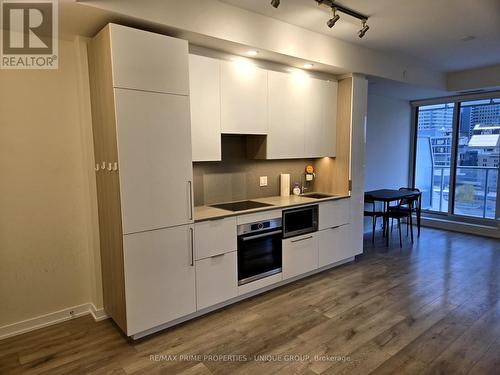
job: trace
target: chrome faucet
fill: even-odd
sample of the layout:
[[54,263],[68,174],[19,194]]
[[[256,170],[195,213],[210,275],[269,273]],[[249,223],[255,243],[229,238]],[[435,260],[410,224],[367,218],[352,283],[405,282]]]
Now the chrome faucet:
[[309,187],[304,186],[308,183],[307,182],[305,176],[305,174],[302,174],[301,183],[301,194],[304,194],[306,190],[309,190]]

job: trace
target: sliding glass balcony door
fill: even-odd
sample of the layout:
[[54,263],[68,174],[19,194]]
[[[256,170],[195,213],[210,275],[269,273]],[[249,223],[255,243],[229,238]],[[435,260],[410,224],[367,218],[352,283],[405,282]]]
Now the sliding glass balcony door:
[[422,208],[427,211],[465,217],[484,219],[500,218],[498,199],[499,179],[500,127],[500,98],[477,99],[417,106],[416,113],[414,176],[414,185],[422,191]]
[[452,152],[454,103],[446,103],[418,107],[416,147],[415,186],[422,191],[422,208],[427,210],[441,212],[448,212],[449,207],[451,159]]
[[460,109],[458,143],[456,160],[454,214],[481,218],[494,219],[496,214],[499,161],[500,112],[500,99],[487,99],[483,100],[468,101],[460,103]]

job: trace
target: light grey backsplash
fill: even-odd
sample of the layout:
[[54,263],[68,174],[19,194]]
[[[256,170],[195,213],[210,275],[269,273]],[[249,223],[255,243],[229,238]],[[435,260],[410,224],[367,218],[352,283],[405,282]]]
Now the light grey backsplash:
[[[306,165],[315,163],[313,159],[273,160],[260,160],[248,159],[246,155],[246,136],[224,135],[222,139],[222,161],[214,162],[199,162],[193,163],[194,177],[194,200],[196,206],[240,200],[251,199],[280,195],[280,173],[290,173],[291,189],[295,181],[301,183]],[[264,187],[259,186],[259,176],[268,176],[268,186]],[[314,190],[313,183],[309,189]]]

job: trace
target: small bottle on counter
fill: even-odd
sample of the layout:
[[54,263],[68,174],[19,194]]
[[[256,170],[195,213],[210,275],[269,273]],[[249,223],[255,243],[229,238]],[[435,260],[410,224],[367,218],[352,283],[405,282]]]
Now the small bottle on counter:
[[301,189],[299,183],[294,183],[293,191],[292,189],[294,195],[299,196],[301,193]]

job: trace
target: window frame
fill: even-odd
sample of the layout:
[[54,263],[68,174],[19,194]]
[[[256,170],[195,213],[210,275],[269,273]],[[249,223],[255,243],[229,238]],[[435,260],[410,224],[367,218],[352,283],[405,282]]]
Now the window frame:
[[455,196],[455,189],[457,162],[457,150],[459,139],[459,134],[460,108],[462,102],[483,99],[500,99],[500,91],[488,91],[477,93],[467,94],[420,100],[410,101],[411,109],[411,122],[412,126],[410,140],[410,153],[409,178],[408,185],[415,188],[416,156],[417,149],[416,145],[418,133],[418,111],[420,106],[439,104],[454,103],[452,144],[450,166],[450,190],[449,194],[452,198],[449,202],[447,212],[441,212],[429,210],[422,210],[426,216],[436,218],[446,218],[450,220],[465,223],[481,225],[490,225],[500,221],[500,175],[497,181],[497,196],[495,217],[494,219],[454,214]]

